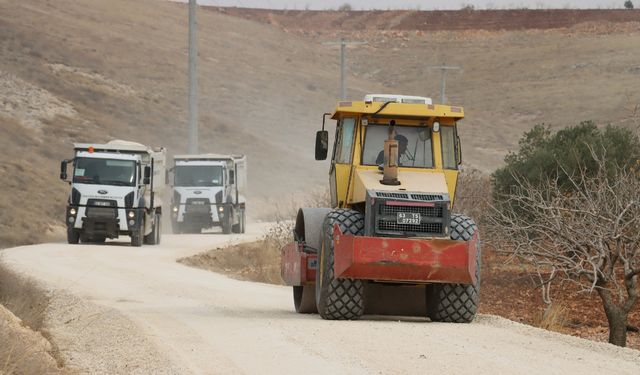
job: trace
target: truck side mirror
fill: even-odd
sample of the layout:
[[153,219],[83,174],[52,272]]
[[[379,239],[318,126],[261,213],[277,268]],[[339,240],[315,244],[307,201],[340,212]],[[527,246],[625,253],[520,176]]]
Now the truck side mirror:
[[328,131],[324,130],[316,132],[315,155],[315,160],[326,160],[328,151]]
[[143,184],[147,185],[150,184],[151,168],[150,166],[145,166],[144,171],[144,175]]
[[234,184],[235,182],[235,172],[234,170],[230,170],[229,173],[229,184]]
[[66,181],[68,176],[67,175],[67,162],[68,161],[64,160],[61,162],[60,169],[60,179],[64,181]]

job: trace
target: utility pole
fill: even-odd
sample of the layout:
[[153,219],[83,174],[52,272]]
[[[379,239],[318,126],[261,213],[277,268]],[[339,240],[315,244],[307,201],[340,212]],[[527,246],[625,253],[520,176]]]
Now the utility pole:
[[340,58],[341,68],[340,72],[341,76],[340,98],[342,101],[346,100],[347,95],[346,76],[346,45],[364,45],[368,43],[366,42],[347,41],[342,38],[341,37],[340,41],[324,42],[323,45],[340,45]]
[[198,117],[197,72],[197,56],[196,9],[197,5],[196,0],[189,0],[189,25],[188,40],[189,46],[188,67],[189,81],[188,104],[189,109],[188,118],[188,153],[193,154],[198,153]]
[[454,66],[448,66],[444,63],[441,64],[443,65],[435,66],[430,66],[427,68],[433,69],[437,69],[441,70],[441,85],[440,98],[441,104],[444,104],[446,100],[445,94],[446,86],[446,75],[447,71],[452,70],[460,70],[461,68],[462,67]]

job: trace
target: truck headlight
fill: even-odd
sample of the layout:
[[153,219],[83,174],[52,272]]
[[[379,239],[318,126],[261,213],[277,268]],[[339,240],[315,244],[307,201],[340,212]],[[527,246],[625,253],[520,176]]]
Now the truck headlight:
[[71,216],[75,216],[77,213],[76,209],[74,208],[70,208],[69,213]]
[[128,217],[132,219],[135,217],[135,212],[133,211],[129,211],[128,213]]
[[218,211],[221,212],[225,211],[224,210],[224,208],[225,207],[222,206],[218,207]]
[[178,207],[176,206],[173,207],[173,212],[177,212],[176,213],[178,212]]

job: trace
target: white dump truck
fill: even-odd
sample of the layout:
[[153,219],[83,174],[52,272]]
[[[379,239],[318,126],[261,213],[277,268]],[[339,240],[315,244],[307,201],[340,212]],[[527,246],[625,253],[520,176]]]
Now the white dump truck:
[[[103,144],[74,144],[74,158],[61,161],[60,178],[72,185],[66,212],[67,238],[70,244],[81,242],[104,242],[106,238],[114,239],[121,235],[131,236],[131,246],[160,243],[160,222],[162,211],[162,195],[166,182],[166,151],[163,147],[154,149],[138,143],[116,140]],[[73,166],[72,178],[68,180],[67,167],[70,162]]]
[[246,169],[247,165],[246,156],[240,155],[201,154],[197,155],[174,155],[173,175],[172,200],[172,224],[174,233],[200,233],[202,229],[220,226],[224,234],[245,232],[245,213],[247,174]]

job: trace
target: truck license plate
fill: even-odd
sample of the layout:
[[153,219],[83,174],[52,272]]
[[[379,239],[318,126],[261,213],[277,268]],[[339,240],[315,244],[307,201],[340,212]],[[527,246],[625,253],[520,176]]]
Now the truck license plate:
[[420,213],[401,212],[397,212],[397,224],[401,224],[418,225],[421,223],[421,217]]
[[192,201],[192,204],[195,205],[205,205],[205,202],[203,201]]

